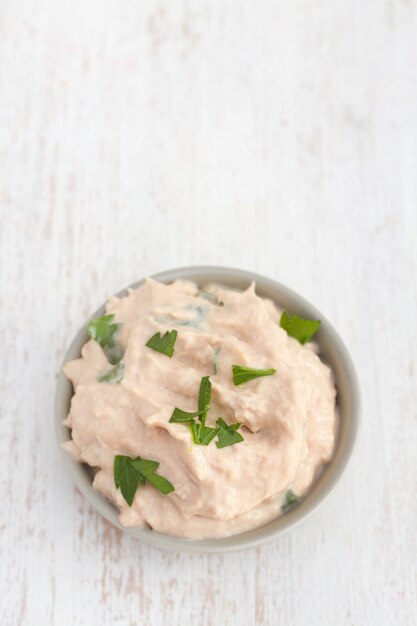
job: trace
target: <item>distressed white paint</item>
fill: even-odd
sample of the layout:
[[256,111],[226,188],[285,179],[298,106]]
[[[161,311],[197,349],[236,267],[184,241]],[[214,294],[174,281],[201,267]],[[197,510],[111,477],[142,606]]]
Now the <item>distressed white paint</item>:
[[[0,625],[119,626],[125,625],[240,626],[290,624],[311,626],[416,624],[417,494],[417,207],[417,3],[411,0],[221,1],[4,0],[0,7],[1,406]],[[284,538],[257,550],[224,556],[198,556],[166,553],[137,542],[109,526],[76,494],[56,449],[52,424],[53,381],[66,346],[86,316],[112,292],[144,275],[175,266],[200,263],[225,264],[259,271],[294,287],[324,311],[345,338],[359,370],[363,393],[363,429],[357,457],[340,489],[316,516]]]

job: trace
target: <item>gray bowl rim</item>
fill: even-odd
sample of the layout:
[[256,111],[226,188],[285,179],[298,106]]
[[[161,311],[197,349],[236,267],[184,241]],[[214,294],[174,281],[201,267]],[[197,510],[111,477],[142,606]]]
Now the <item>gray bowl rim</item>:
[[[198,284],[218,283],[233,288],[243,289],[255,280],[257,293],[263,297],[270,297],[279,307],[312,319],[320,319],[322,323],[317,335],[317,342],[320,347],[325,336],[342,369],[346,387],[344,391],[350,410],[348,415],[339,415],[340,423],[334,456],[303,500],[285,514],[258,528],[240,534],[222,538],[191,540],[159,533],[149,528],[123,527],[118,520],[118,510],[110,501],[93,488],[87,466],[76,461],[60,445],[70,439],[70,430],[62,424],[62,420],[66,417],[73,392],[72,386],[60,369],[57,379],[54,407],[55,430],[58,444],[66,467],[76,486],[94,508],[114,526],[134,537],[143,540],[160,548],[197,553],[224,553],[256,547],[280,536],[297,526],[315,512],[335,489],[346,469],[357,444],[360,422],[360,397],[359,384],[353,363],[343,342],[335,330],[322,313],[296,292],[272,279],[250,271],[218,266],[187,266],[157,273],[150,277],[166,284],[178,279],[194,281]],[[77,333],[66,352],[62,365],[67,361],[78,357],[82,346],[88,338],[87,329],[89,321],[104,314],[105,302],[89,318]],[[118,298],[127,295],[127,290],[137,288],[145,281],[144,277],[115,294]],[[336,375],[336,385],[340,395],[339,382]],[[325,476],[326,480],[324,487],[320,489]]]

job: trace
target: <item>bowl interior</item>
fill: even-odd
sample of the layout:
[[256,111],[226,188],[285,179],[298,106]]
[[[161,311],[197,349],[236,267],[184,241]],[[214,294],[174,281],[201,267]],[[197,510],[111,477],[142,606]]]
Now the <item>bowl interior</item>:
[[[162,547],[197,552],[225,552],[258,545],[284,532],[313,512],[332,490],[341,476],[352,453],[357,435],[359,415],[359,395],[356,374],[347,350],[336,332],[319,311],[296,293],[272,280],[250,272],[220,267],[188,267],[168,271],[152,276],[157,280],[168,283],[178,279],[192,280],[200,285],[214,282],[236,289],[245,289],[255,280],[258,295],[269,298],[291,313],[311,319],[321,319],[322,324],[316,336],[320,349],[320,356],[333,370],[336,382],[339,417],[339,428],[334,456],[310,491],[298,505],[280,517],[259,528],[237,535],[220,539],[190,540],[164,535],[147,528],[124,528],[118,521],[118,509],[91,486],[91,475],[88,466],[78,463],[67,453],[63,451],[64,460],[77,486],[99,512],[114,525],[134,536]],[[70,432],[61,422],[68,414],[73,390],[72,385],[60,370],[58,377],[55,400],[55,426],[59,444],[70,440]],[[76,335],[65,356],[64,362],[79,357],[82,347],[88,338],[87,333],[88,320]],[[90,318],[94,318],[104,314],[104,304]],[[142,284],[142,279],[129,287],[135,288]],[[116,295],[126,295],[128,290],[124,289]]]

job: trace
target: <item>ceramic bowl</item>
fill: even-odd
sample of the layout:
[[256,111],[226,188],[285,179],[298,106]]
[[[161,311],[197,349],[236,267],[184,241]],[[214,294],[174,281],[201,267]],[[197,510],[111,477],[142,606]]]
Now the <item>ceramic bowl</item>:
[[[306,518],[317,509],[334,489],[345,470],[353,451],[358,432],[359,420],[359,390],[355,370],[347,350],[339,336],[320,311],[292,290],[268,278],[251,272],[220,267],[186,267],[155,274],[153,278],[162,282],[169,283],[177,279],[189,279],[201,285],[213,282],[235,289],[245,289],[255,280],[258,295],[271,299],[281,308],[305,318],[322,320],[322,324],[315,338],[320,348],[320,356],[334,371],[337,390],[337,401],[340,419],[337,441],[334,456],[310,491],[299,504],[283,515],[261,527],[238,535],[218,539],[190,540],[162,534],[148,528],[124,528],[118,521],[118,510],[113,504],[92,487],[92,478],[88,466],[77,462],[67,453],[62,450],[63,459],[77,487],[96,510],[117,527],[135,537],[161,547],[193,552],[227,552],[256,546],[276,538]],[[69,411],[73,388],[61,371],[58,376],[55,400],[55,426],[59,446],[70,438],[70,430],[61,424]],[[79,357],[82,347],[87,340],[88,319],[73,340],[65,356],[64,362]],[[90,318],[95,318],[104,314],[104,304]],[[143,284],[141,280],[129,286],[135,288]],[[126,295],[126,288],[116,295],[121,296]]]

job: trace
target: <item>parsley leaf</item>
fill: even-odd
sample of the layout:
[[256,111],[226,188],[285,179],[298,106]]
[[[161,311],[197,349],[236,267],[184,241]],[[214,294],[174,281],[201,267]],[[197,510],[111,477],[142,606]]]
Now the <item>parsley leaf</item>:
[[244,441],[244,440],[241,434],[237,432],[238,428],[242,425],[240,423],[236,423],[229,425],[220,417],[216,422],[219,428],[218,436],[218,440],[215,445],[219,448],[226,447]]
[[273,368],[267,369],[255,369],[242,366],[234,364],[232,366],[233,380],[235,385],[237,386],[259,377],[272,375],[277,371]]
[[[218,429],[205,426],[205,422],[210,404],[211,396],[211,383],[209,377],[207,376],[201,379],[198,398],[198,411],[192,412],[187,412],[175,407],[169,422],[172,423],[182,423],[190,425],[191,432],[194,443],[200,445],[208,445],[217,434]],[[199,417],[199,422],[195,422],[195,417]]]
[[[206,421],[211,399],[211,384],[209,376],[201,378],[198,400],[198,411],[194,412],[187,412],[175,407],[172,415],[169,421],[172,423],[179,423],[188,424],[191,431],[193,442],[198,445],[209,445],[217,435],[218,439],[216,446],[220,448],[235,444],[244,440],[241,434],[237,432],[241,424],[237,423],[229,425],[221,418],[216,421],[216,427],[212,427],[206,426]],[[198,422],[194,421],[196,417],[200,418]]]
[[87,329],[88,335],[100,345],[105,353],[107,358],[111,364],[116,365],[121,359],[123,355],[123,351],[120,345],[115,340],[115,335],[118,330],[120,325],[114,322],[113,324],[114,314],[109,314],[90,321]]
[[159,467],[159,463],[155,461],[143,459],[138,457],[130,462],[134,468],[145,480],[149,482],[164,495],[174,491],[174,487],[167,479],[162,476],[155,474],[156,469]]
[[[169,421],[175,424],[188,424],[190,428],[194,443],[201,446],[208,446],[218,435],[218,440],[215,445],[219,448],[224,448],[227,446],[231,446],[235,443],[239,443],[244,440],[241,434],[237,432],[240,425],[239,421],[234,424],[227,424],[220,416],[216,423],[216,427],[206,426],[206,420],[211,398],[211,384],[209,376],[204,376],[201,380],[198,396],[198,411],[193,412],[183,411],[176,406]],[[198,422],[194,421],[196,417],[200,418]]]
[[123,379],[124,375],[124,363],[120,362],[117,364],[105,374],[98,377],[98,382],[119,383]]
[[182,410],[175,407],[171,417],[169,421],[171,423],[186,423],[193,422],[196,416],[200,415],[199,411],[193,412],[187,412]]
[[220,352],[221,347],[215,347],[213,351],[212,359],[213,373],[216,374],[217,374],[218,368],[218,356]]
[[122,455],[117,455],[114,460],[114,479],[116,488],[120,488],[123,496],[130,507],[132,505],[139,483],[144,484],[148,481],[164,495],[174,491],[173,485],[165,478],[154,473],[159,466],[159,462],[143,459],[140,457],[133,458]]
[[199,418],[201,423],[205,423],[211,399],[211,384],[209,376],[204,376],[206,377],[202,377],[199,390],[198,401],[198,410],[200,414]]
[[168,331],[162,336],[160,332],[158,332],[150,338],[146,344],[146,346],[167,356],[170,358],[174,355],[174,346],[176,341],[177,335],[177,330],[171,330],[173,331]]
[[153,473],[154,473],[159,466],[159,462],[143,459],[140,457],[136,457],[136,459],[130,461],[131,465],[146,479]]
[[213,304],[217,305],[219,304],[219,300],[216,294],[211,293],[203,290],[199,290],[197,295],[202,298],[212,303]]
[[298,503],[301,499],[298,495],[296,495],[291,489],[286,492],[285,496],[284,501],[281,508],[284,511],[288,510],[289,508]]
[[171,492],[175,490],[173,486],[167,479],[162,476],[155,474],[150,474],[146,479],[157,489],[164,495],[166,495]]
[[90,337],[96,341],[103,347],[114,344],[114,335],[117,330],[119,325],[112,322],[114,318],[114,314],[109,314],[90,321],[88,327],[88,333]]
[[131,459],[127,456],[117,455],[114,460],[114,479],[116,488],[120,488],[124,498],[130,507],[132,504],[139,482],[145,483],[144,478],[139,475],[130,464]]
[[214,428],[206,426],[205,424],[192,422],[191,425],[191,430],[193,438],[194,443],[200,445],[208,445],[215,438],[219,431],[219,428]]
[[280,321],[280,326],[286,331],[288,335],[298,340],[302,344],[304,344],[311,340],[313,336],[317,331],[320,326],[321,322],[320,320],[310,320],[301,318],[296,315],[288,315],[285,310],[282,314]]

